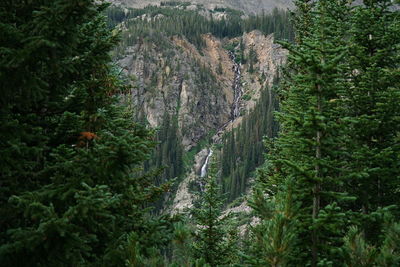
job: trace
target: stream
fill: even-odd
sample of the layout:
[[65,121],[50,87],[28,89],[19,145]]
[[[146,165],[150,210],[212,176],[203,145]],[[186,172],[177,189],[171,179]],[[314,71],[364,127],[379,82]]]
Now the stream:
[[205,188],[205,183],[206,183],[204,179],[205,178],[207,174],[208,166],[210,159],[213,153],[213,151],[210,147],[208,154],[204,163],[201,169],[201,171],[200,178],[204,178],[199,181],[200,191],[203,192],[204,192]]
[[[232,86],[234,97],[231,113],[231,117],[230,121],[223,125],[218,131],[218,133],[223,133],[228,124],[232,122],[240,116],[241,99],[243,95],[243,90],[241,86],[241,63],[236,63],[236,56],[234,52],[229,51],[228,54],[233,63],[232,69],[234,73],[234,80]],[[214,151],[209,147],[209,151],[205,161],[201,169],[200,177],[202,178],[206,177],[207,173],[208,165],[211,157]],[[204,191],[204,181],[200,183],[201,191]],[[214,143],[219,143],[215,139]]]
[[235,120],[236,118],[240,116],[240,112],[241,100],[243,93],[243,91],[241,85],[241,63],[237,63],[235,54],[233,52],[229,51],[229,56],[233,63],[233,65],[232,69],[234,72],[234,81],[232,87],[232,88],[234,92],[234,100],[232,106],[232,110],[231,114],[232,116],[231,121]]

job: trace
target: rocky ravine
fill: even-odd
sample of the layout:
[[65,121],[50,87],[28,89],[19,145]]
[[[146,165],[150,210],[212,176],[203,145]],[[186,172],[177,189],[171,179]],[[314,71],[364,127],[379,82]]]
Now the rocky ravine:
[[[233,93],[233,102],[231,102],[231,119],[219,128],[219,130],[213,139],[215,143],[219,143],[221,135],[226,131],[238,126],[242,120],[240,113],[244,111],[249,111],[255,104],[260,95],[260,90],[266,86],[271,86],[275,75],[281,66],[286,62],[287,52],[278,45],[274,44],[273,35],[265,36],[258,31],[254,31],[243,35],[242,39],[245,46],[244,54],[249,55],[251,46],[256,53],[258,61],[255,65],[255,73],[251,74],[247,71],[248,66],[235,63],[235,57],[232,53],[226,52],[230,56],[231,62],[230,66],[233,73],[233,79],[231,89]],[[191,207],[194,199],[193,195],[190,191],[190,183],[198,184],[200,188],[204,182],[204,178],[208,165],[210,156],[213,152],[212,148],[205,148],[195,156],[195,163],[190,173],[179,186],[171,207],[172,213],[177,213]],[[250,209],[245,201],[239,207],[226,212],[249,212]],[[250,100],[246,101],[241,99],[244,93],[252,96]],[[256,78],[264,73],[265,80],[260,80]]]
[[[160,126],[166,113],[178,117],[178,126],[184,148],[187,151],[196,146],[202,138],[215,134],[213,142],[218,143],[224,132],[238,126],[241,122],[243,114],[252,109],[260,95],[261,88],[272,84],[275,75],[279,67],[284,63],[287,52],[278,45],[274,44],[273,35],[266,36],[257,30],[231,40],[221,40],[209,34],[202,35],[205,45],[200,49],[181,37],[142,38],[137,40],[134,45],[124,48],[117,61],[127,76],[132,78],[132,84],[136,87],[132,92],[131,97],[134,104],[153,127]],[[190,205],[192,197],[187,185],[190,181],[198,179],[207,157],[209,150],[207,149],[195,156],[195,164],[183,183],[178,186],[178,191],[173,201],[172,210],[181,210]],[[247,58],[252,50],[256,53],[257,61],[254,65],[254,73],[250,73],[248,64],[235,63],[235,54],[231,54],[223,47],[228,44],[235,44],[236,50],[240,49],[239,42],[244,47],[243,54]]]

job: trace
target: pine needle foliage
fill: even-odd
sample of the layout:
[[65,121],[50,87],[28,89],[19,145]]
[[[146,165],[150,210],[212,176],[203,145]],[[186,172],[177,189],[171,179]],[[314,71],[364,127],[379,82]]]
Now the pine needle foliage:
[[[348,266],[385,266],[383,252],[379,251],[387,238],[382,234],[385,227],[384,214],[389,213],[398,220],[398,199],[399,177],[398,159],[400,152],[398,148],[398,132],[399,92],[398,76],[399,72],[399,12],[392,1],[363,1],[363,5],[352,5],[351,1],[317,1],[297,0],[294,18],[296,36],[294,44],[283,43],[290,53],[280,92],[280,111],[277,115],[281,130],[277,138],[269,141],[268,152],[264,166],[259,170],[257,183],[259,192],[256,196],[255,208],[262,216],[273,210],[267,199],[258,198],[266,194],[271,200],[286,192],[285,181],[293,180],[292,195],[300,205],[296,213],[298,220],[297,237],[303,244],[292,251],[293,257],[289,259],[289,266],[305,265],[316,266],[341,266],[345,260],[340,252],[343,245],[349,250]],[[388,265],[397,266],[398,252],[392,247],[393,261]],[[262,224],[268,225],[272,221],[261,218]]]
[[201,192],[197,203],[191,211],[195,228],[193,247],[193,259],[202,260],[211,267],[229,265],[235,258],[233,255],[237,254],[235,250],[237,249],[236,236],[235,232],[229,230],[229,215],[222,214],[223,199],[221,197],[221,191],[220,187],[217,183],[216,164],[213,163],[207,176],[207,180],[204,192]]
[[126,90],[110,64],[110,52],[119,39],[109,31],[102,13],[107,6],[103,1],[81,0],[56,0],[26,1],[3,1],[0,5],[0,83],[1,87],[0,102],[0,166],[1,170],[0,193],[0,263],[5,266],[124,266],[134,234],[143,249],[134,253],[141,253],[142,257],[150,257],[150,252],[147,248],[156,247],[164,242],[168,235],[156,236],[169,224],[147,216],[150,205],[168,186],[153,186],[154,174],[139,175],[139,168],[148,157],[155,145],[152,131],[134,122],[132,111],[120,105],[119,97]]

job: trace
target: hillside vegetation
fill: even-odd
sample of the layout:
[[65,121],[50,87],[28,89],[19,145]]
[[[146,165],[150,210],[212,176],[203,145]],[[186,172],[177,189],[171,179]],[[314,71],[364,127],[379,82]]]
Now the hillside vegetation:
[[[346,0],[296,0],[294,13],[278,10],[256,16],[242,17],[240,11],[219,7],[207,11],[201,6],[172,2],[142,9],[121,9],[93,0],[14,0],[0,3],[0,266],[152,266],[156,267],[291,266],[336,266],[391,267],[400,266],[400,15],[398,0],[364,0],[362,6]],[[257,2],[223,1],[227,4],[249,6]]]

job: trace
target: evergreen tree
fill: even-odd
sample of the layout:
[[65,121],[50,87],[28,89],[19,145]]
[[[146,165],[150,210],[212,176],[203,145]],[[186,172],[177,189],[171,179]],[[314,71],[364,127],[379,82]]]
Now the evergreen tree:
[[293,25],[294,23],[295,42],[299,44],[301,44],[304,37],[307,37],[312,26],[312,11],[315,4],[316,3],[311,0],[295,0],[295,4],[296,8],[292,15]]
[[215,164],[213,164],[209,170],[205,187],[205,191],[201,193],[200,198],[195,206],[191,211],[193,218],[193,222],[196,227],[194,235],[193,252],[194,258],[199,260],[202,259],[212,267],[231,263],[232,258],[231,255],[235,253],[236,242],[230,242],[231,238],[235,239],[235,235],[229,234],[227,225],[229,217],[222,215],[222,209],[223,201],[220,196],[221,192],[220,188],[217,183],[216,170]]
[[221,157],[221,175],[223,191],[228,196],[226,201],[230,202],[234,200],[242,194],[246,192],[250,178],[254,176],[254,170],[263,163],[264,159],[263,154],[265,151],[263,144],[263,137],[266,136],[272,138],[277,135],[278,130],[278,126],[273,114],[277,109],[278,102],[274,88],[267,88],[261,91],[261,95],[254,109],[249,112],[243,119],[241,126],[225,134],[223,138],[223,147]]
[[167,188],[153,186],[154,178],[152,174],[139,175],[139,167],[147,159],[155,145],[151,131],[133,122],[133,115],[130,110],[121,106],[119,96],[124,93],[124,88],[109,63],[109,53],[118,40],[108,29],[102,13],[107,6],[100,1],[85,0],[75,1],[66,0],[22,1],[3,1],[0,7],[0,25],[2,36],[0,43],[0,83],[1,87],[0,106],[0,158],[1,177],[0,194],[0,263],[6,266],[89,266],[94,265],[123,266],[127,260],[134,235],[142,248],[139,252],[144,257],[151,256],[150,249],[166,242],[167,234],[157,235],[168,223],[147,217],[149,204]]
[[178,222],[174,226],[174,235],[172,240],[173,244],[173,249],[172,266],[181,267],[192,267],[191,263],[193,262],[190,251],[192,243],[192,237],[191,239],[192,230],[189,223]]
[[328,262],[339,264],[340,259],[335,258],[334,247],[340,247],[341,239],[348,215],[343,212],[339,204],[347,198],[345,192],[340,190],[340,186],[343,182],[343,174],[338,171],[344,164],[342,145],[345,141],[344,126],[337,123],[341,118],[339,99],[346,85],[345,75],[346,71],[343,59],[346,54],[346,48],[342,38],[347,7],[343,1],[318,1],[311,10],[312,14],[308,15],[312,20],[311,26],[307,29],[308,33],[302,33],[302,41],[295,44],[284,44],[289,50],[288,68],[281,93],[281,110],[278,116],[281,128],[281,132],[274,145],[270,149],[266,170],[260,172],[259,180],[265,184],[264,192],[271,194],[287,190],[283,186],[287,178],[293,181],[293,194],[295,199],[301,203],[298,213],[299,219],[299,238],[304,242],[290,264],[309,264],[316,267],[318,263],[328,264]]
[[[394,78],[398,76],[399,16],[391,1],[364,1],[364,5],[353,7],[346,1],[298,1],[295,20],[297,44],[285,44],[290,52],[286,74],[281,93],[281,110],[279,117],[281,132],[279,136],[269,147],[268,160],[259,173],[259,183],[264,193],[274,196],[288,190],[283,186],[288,178],[293,180],[293,196],[301,204],[298,214],[298,237],[304,244],[293,252],[294,258],[288,263],[294,265],[302,264],[335,266],[342,264],[344,260],[338,253],[343,242],[348,250],[353,249],[353,257],[346,262],[351,266],[385,266],[384,259],[389,253],[385,252],[378,263],[377,248],[387,243],[381,233],[384,225],[383,214],[390,210],[398,219],[397,200],[398,177],[398,104],[398,79]],[[342,238],[350,223],[359,226],[361,234],[352,228],[344,242]],[[389,260],[393,265],[397,256],[396,248],[391,247],[394,257]],[[398,238],[393,231],[393,237],[389,243]],[[257,207],[262,207],[262,200]]]
[[258,61],[256,52],[255,51],[253,45],[250,49],[248,57],[249,65],[249,73],[254,73],[255,69],[254,71],[254,66],[257,62]]
[[292,187],[293,181],[289,180],[285,182],[284,190],[280,191],[278,194],[271,198],[267,197],[261,188],[256,188],[251,205],[256,212],[257,217],[261,219],[261,223],[252,228],[252,233],[250,254],[247,258],[248,263],[252,266],[270,266],[274,267],[283,266],[289,266],[292,259],[299,244],[296,227],[298,227],[297,213],[298,205],[293,197]]
[[351,227],[348,233],[344,238],[344,258],[345,266],[383,266],[381,267],[398,266],[400,263],[400,249],[399,245],[400,235],[400,227],[399,223],[390,222],[386,227],[386,231],[383,232],[384,241],[380,247],[373,246],[367,243],[363,233],[356,227]]
[[399,160],[400,150],[398,135],[400,131],[400,108],[398,104],[400,100],[400,72],[399,68],[400,52],[400,11],[393,9],[392,1],[381,0],[377,1],[364,1],[364,5],[355,7],[351,19],[351,28],[349,42],[349,49],[350,53],[349,66],[352,72],[349,78],[351,85],[345,90],[347,126],[349,130],[349,141],[347,145],[351,154],[348,169],[352,170],[352,178],[348,188],[357,199],[352,209],[359,211],[362,223],[361,229],[364,233],[368,241],[377,242],[382,224],[382,220],[376,221],[373,214],[382,208],[392,205],[398,205],[392,212],[399,215],[399,202],[398,179],[394,178],[399,176],[400,170]]
[[178,121],[177,116],[170,117],[170,115],[166,112],[164,116],[162,124],[157,134],[157,138],[158,144],[153,154],[151,159],[145,164],[145,170],[149,171],[150,170],[156,168],[163,168],[163,172],[157,181],[158,184],[162,184],[175,178],[179,177],[183,174],[184,170],[183,161],[183,148],[178,125]]

